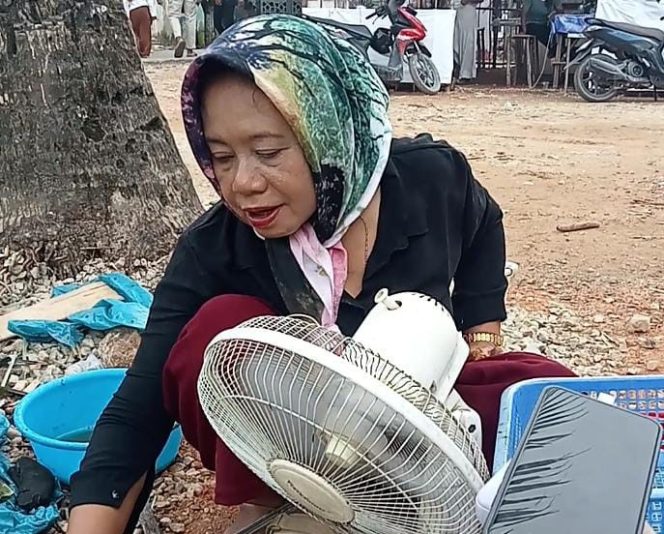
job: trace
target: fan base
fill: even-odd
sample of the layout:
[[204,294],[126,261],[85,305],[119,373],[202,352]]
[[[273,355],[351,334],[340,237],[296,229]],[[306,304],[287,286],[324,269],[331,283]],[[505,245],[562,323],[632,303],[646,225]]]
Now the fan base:
[[324,478],[303,466],[286,460],[277,459],[272,461],[269,466],[269,470],[272,477],[293,503],[313,516],[328,521],[340,524],[350,523],[354,518],[354,511],[342,494]]

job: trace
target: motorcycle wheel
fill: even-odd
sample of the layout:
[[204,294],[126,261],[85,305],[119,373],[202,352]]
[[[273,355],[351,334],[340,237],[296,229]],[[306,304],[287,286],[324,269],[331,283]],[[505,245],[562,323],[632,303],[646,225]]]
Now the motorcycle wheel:
[[[615,98],[619,94],[620,89],[614,82],[608,81],[598,81],[598,77],[594,74],[590,62],[594,55],[591,55],[582,62],[577,68],[574,74],[574,80],[576,91],[582,98],[588,102],[595,103],[607,102]],[[605,56],[604,60],[618,64],[616,60],[609,56]]]
[[436,94],[440,91],[441,85],[440,75],[433,61],[427,56],[422,53],[417,52],[408,56],[408,64],[411,77],[416,88],[421,92],[425,94],[432,95]]

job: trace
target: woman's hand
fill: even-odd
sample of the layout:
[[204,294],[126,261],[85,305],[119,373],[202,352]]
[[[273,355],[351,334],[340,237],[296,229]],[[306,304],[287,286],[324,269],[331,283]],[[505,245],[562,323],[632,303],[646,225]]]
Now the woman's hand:
[[[501,322],[495,321],[479,325],[472,327],[464,332],[464,337],[468,343],[470,348],[469,361],[479,360],[494,356],[503,352],[502,345],[499,341],[501,338]],[[491,341],[480,339],[475,339],[482,337],[493,337],[497,339]]]
[[474,342],[469,344],[470,351],[469,356],[469,360],[472,361],[481,360],[490,357],[495,356],[502,353],[503,351],[502,347],[493,344],[488,342]]

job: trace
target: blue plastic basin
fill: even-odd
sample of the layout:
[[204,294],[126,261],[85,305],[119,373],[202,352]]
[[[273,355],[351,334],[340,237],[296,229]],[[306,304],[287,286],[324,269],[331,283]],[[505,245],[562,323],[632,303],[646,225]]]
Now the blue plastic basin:
[[[39,462],[46,467],[63,483],[68,485],[71,477],[78,470],[88,445],[87,438],[107,404],[119,387],[126,373],[126,369],[105,369],[86,372],[53,380],[39,387],[29,394],[17,405],[14,415],[14,422],[17,428],[30,443]],[[175,461],[182,439],[180,426],[176,425],[156,462],[156,471],[161,472]],[[67,436],[68,440],[59,439]]]

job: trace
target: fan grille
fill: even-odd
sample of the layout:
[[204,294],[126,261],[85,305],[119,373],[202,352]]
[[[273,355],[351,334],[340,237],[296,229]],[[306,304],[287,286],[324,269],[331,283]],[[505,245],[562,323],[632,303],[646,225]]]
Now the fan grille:
[[[245,339],[232,339],[212,344],[208,349],[199,385],[199,397],[210,422],[232,451],[272,487],[283,494],[279,485],[272,477],[269,466],[275,460],[284,459],[309,469],[321,476],[351,504],[355,514],[351,525],[330,525],[340,532],[392,533],[417,534],[425,533],[470,534],[481,531],[474,512],[474,493],[454,463],[407,420],[369,392],[327,368],[294,352],[278,347]],[[263,328],[287,334],[322,348],[356,365],[400,394],[437,424],[469,458],[484,480],[489,477],[480,451],[472,438],[431,394],[389,363],[351,339],[309,322],[294,318],[262,317],[245,322],[241,327]],[[350,469],[325,453],[332,438],[339,438],[354,461]]]

